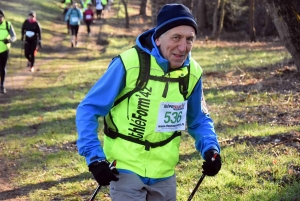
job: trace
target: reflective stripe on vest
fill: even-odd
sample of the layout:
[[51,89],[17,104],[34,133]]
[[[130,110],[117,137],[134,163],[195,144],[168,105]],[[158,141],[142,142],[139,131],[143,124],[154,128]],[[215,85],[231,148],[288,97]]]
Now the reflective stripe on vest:
[[[179,89],[179,83],[173,82],[169,83],[152,79],[151,76],[163,76],[173,78],[177,78],[188,72],[187,66],[167,74],[164,72],[156,62],[155,58],[151,56],[151,62],[150,77],[145,88],[132,94],[132,95],[111,109],[110,113],[104,118],[107,124],[107,128],[114,132],[123,134],[125,137],[112,138],[104,135],[104,151],[108,160],[117,160],[117,168],[130,170],[144,177],[159,178],[167,177],[173,175],[175,166],[178,163],[180,139],[179,135],[173,132],[155,132],[155,129],[160,102],[181,102],[185,100]],[[126,84],[124,88],[117,98],[122,96],[135,88],[138,75],[139,75],[139,61],[136,49],[133,48],[125,52],[120,55],[126,71]],[[189,78],[188,96],[190,95],[202,75],[202,71],[199,65],[193,60],[191,60]],[[167,141],[163,146],[155,146],[151,147],[150,143],[157,144],[163,141]],[[129,137],[137,138],[136,143],[125,139]],[[165,98],[163,95],[167,84],[168,88]],[[176,135],[173,139],[171,135]]]

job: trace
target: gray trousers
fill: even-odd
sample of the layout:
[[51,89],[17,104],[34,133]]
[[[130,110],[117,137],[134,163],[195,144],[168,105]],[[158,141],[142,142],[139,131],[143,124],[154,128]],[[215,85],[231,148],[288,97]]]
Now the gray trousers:
[[115,182],[114,181],[110,182],[110,193],[112,201],[176,201],[176,176],[174,175],[170,178],[166,180],[156,183],[152,185],[148,185],[144,184],[138,176],[134,174],[120,174],[117,176],[119,179],[119,181]]

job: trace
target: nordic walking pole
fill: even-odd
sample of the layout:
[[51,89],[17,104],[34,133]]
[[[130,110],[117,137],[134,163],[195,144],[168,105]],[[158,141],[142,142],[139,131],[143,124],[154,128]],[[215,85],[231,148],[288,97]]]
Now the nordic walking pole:
[[204,174],[203,173],[199,180],[192,192],[189,197],[187,201],[191,201],[198,188],[202,182],[206,175]]
[[[10,73],[11,75],[12,87],[14,88],[13,76],[12,73]],[[9,68],[11,65],[11,60],[9,56],[8,58],[8,62]]]
[[40,53],[40,59],[42,59],[42,55],[41,48],[42,50],[41,45],[41,40],[39,43],[40,45],[38,49]]
[[[203,173],[196,185],[189,197],[187,201],[191,201],[198,188],[204,179],[206,175],[204,174]],[[215,159],[218,154],[214,154],[214,155],[211,160],[214,161],[215,161]]]
[[93,201],[95,198],[97,194],[101,187],[101,185],[98,185],[98,186],[94,192],[90,200],[88,201]]
[[40,60],[42,60],[42,52],[41,49],[43,48],[39,48]]
[[22,56],[23,44],[23,40],[21,43],[21,47],[20,50],[21,48],[20,57],[20,67],[21,69],[22,61]]
[[[99,186],[97,187],[89,201],[93,201],[95,198],[101,187],[101,185],[97,185]],[[115,168],[116,164],[116,160],[114,160],[109,166],[110,170],[111,169]]]

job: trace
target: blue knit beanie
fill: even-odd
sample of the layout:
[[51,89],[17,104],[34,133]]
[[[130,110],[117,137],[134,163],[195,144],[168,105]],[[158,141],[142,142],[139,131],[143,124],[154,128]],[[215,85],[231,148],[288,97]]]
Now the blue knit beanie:
[[195,30],[195,34],[197,34],[197,31],[198,27],[196,22],[192,14],[188,8],[182,4],[166,4],[166,5],[162,7],[157,16],[157,24],[155,29],[155,33],[154,37],[155,39],[159,37],[168,30],[178,26],[185,25],[192,26]]

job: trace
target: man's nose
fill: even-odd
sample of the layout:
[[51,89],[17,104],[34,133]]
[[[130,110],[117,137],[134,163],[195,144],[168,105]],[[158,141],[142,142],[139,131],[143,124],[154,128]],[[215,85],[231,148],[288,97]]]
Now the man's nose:
[[182,40],[179,41],[178,48],[181,52],[185,52],[187,47],[187,45],[186,41],[182,39]]

